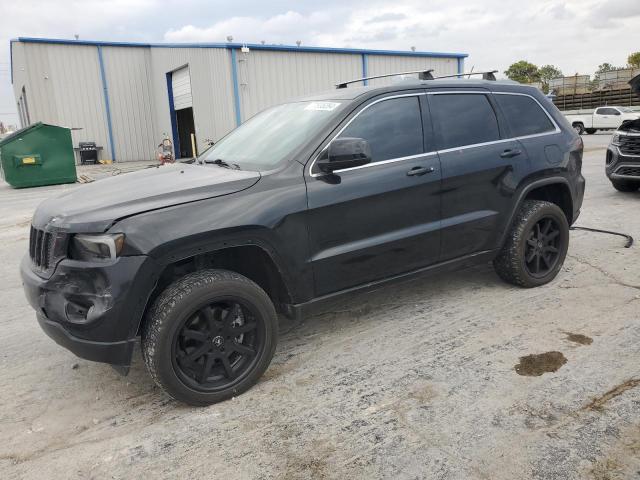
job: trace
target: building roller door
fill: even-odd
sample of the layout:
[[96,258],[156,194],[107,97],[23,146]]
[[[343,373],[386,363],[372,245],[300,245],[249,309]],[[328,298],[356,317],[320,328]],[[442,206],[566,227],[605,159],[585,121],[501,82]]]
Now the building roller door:
[[189,67],[187,66],[177,70],[172,73],[172,84],[174,107],[175,110],[179,110],[192,107],[192,102],[191,85]]

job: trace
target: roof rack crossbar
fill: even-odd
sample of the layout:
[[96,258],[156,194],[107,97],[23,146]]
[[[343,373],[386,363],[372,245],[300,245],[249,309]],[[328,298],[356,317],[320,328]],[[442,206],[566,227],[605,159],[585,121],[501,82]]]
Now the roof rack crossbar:
[[460,73],[435,77],[435,79],[450,78],[461,77],[475,75],[482,75],[483,80],[496,81],[495,73],[499,70],[492,70],[494,71],[478,72]]
[[430,69],[428,70],[421,70],[404,72],[385,74],[365,77],[344,82],[339,83],[335,85],[337,89],[346,88],[349,84],[361,82],[362,81],[395,76],[401,75],[414,74],[419,74],[419,80],[430,80],[434,79],[433,75],[430,73],[434,70]]

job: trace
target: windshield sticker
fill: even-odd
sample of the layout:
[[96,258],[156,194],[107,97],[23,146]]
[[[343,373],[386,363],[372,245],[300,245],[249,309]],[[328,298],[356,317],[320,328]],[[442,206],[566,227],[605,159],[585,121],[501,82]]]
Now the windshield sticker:
[[340,105],[340,103],[334,102],[313,102],[305,107],[305,110],[314,111],[332,111]]

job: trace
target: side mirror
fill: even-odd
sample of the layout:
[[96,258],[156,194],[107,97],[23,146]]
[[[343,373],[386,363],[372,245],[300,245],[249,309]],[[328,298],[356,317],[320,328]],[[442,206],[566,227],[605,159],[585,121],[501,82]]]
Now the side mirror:
[[329,173],[338,170],[364,165],[371,162],[371,150],[367,141],[361,138],[353,138],[346,137],[335,139],[330,143],[326,152],[316,163],[322,172]]

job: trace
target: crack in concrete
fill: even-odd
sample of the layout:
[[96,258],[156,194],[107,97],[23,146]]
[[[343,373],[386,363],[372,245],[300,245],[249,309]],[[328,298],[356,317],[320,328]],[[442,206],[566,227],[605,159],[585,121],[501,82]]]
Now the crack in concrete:
[[616,386],[602,395],[593,399],[590,403],[584,406],[582,410],[602,410],[605,405],[611,400],[621,395],[625,392],[636,387],[640,386],[640,377],[635,379],[630,379]]
[[616,284],[622,286],[635,289],[640,291],[640,285],[631,284],[619,279],[613,274],[598,266],[593,264],[586,260],[577,256],[567,255],[570,258],[574,259],[579,263],[590,267],[598,271]]

